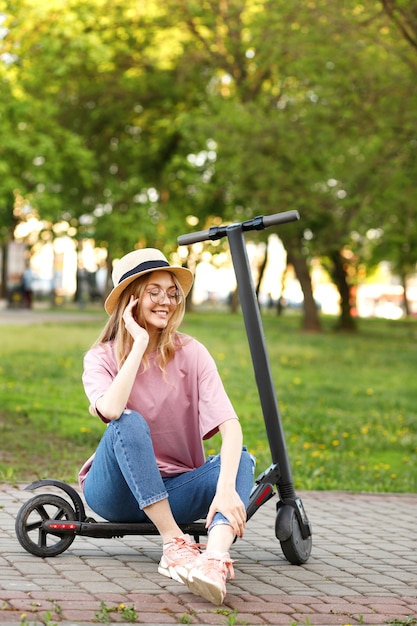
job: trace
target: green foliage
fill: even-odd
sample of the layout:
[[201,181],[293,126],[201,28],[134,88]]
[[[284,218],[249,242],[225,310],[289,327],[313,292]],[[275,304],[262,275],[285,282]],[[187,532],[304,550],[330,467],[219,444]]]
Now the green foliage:
[[[296,489],[343,489],[355,491],[414,492],[417,488],[417,448],[415,368],[417,326],[413,320],[408,323],[377,320],[360,320],[360,333],[353,335],[338,335],[331,331],[332,320],[326,321],[323,335],[300,334],[298,316],[285,315],[281,318],[265,313],[264,320],[266,340]],[[81,385],[82,357],[99,333],[98,324],[72,324],[65,326],[51,325],[15,328],[0,327],[1,363],[1,394],[0,431],[3,444],[0,456],[0,472],[4,480],[23,481],[50,476],[74,482],[79,467],[95,448],[105,426],[87,413],[88,404]],[[242,318],[238,315],[194,313],[186,317],[183,330],[201,340],[208,348],[217,362],[223,381],[242,423],[246,443],[258,460],[258,473],[270,465],[271,459]],[[218,451],[219,440],[217,436],[207,443],[207,453]]]
[[101,601],[100,606],[100,610],[95,613],[95,617],[97,622],[102,623],[108,623],[112,621],[111,614],[115,614],[120,615],[124,622],[128,623],[137,622],[138,616],[134,606],[128,607],[122,603],[117,606],[108,607],[104,601]]
[[[414,251],[416,161],[415,157],[416,87],[415,30],[412,0],[397,2],[318,1],[250,0],[212,3],[176,0],[146,2],[97,0],[41,3],[30,0],[1,0],[0,121],[3,141],[0,150],[0,205],[4,224],[10,225],[14,189],[39,206],[43,218],[63,216],[78,227],[78,236],[89,235],[108,245],[113,257],[137,244],[173,246],[188,214],[196,215],[203,228],[210,215],[233,219],[291,208],[302,212],[303,221],[287,241],[309,254],[324,255],[348,245],[369,259],[374,242],[367,237],[368,230],[382,228],[382,237],[390,242],[388,253],[399,267],[404,263],[399,251],[405,242]],[[412,252],[406,260],[407,268],[417,260]]]
[[217,609],[215,613],[224,615],[227,619],[226,620],[226,626],[232,626],[243,625],[241,626],[248,624],[248,622],[244,620],[239,620],[238,617],[238,612],[236,608],[232,611],[229,609]]
[[[14,194],[17,189],[36,206],[40,204],[43,218],[57,220],[71,201],[75,202],[91,186],[91,169],[93,157],[90,151],[86,149],[84,139],[71,129],[61,124],[58,118],[59,102],[49,94],[42,97],[44,89],[49,83],[44,76],[39,76],[37,71],[30,75],[32,80],[36,77],[43,85],[41,90],[34,87],[35,96],[25,82],[25,73],[21,65],[18,72],[12,59],[17,60],[16,50],[21,47],[17,41],[9,43],[6,35],[0,42],[0,47],[3,57],[10,60],[6,63],[0,63],[0,120],[2,139],[0,150],[0,213],[2,229],[1,235],[4,239],[13,225],[13,214]],[[7,17],[3,25],[7,33]],[[15,24],[17,33],[20,28]]]

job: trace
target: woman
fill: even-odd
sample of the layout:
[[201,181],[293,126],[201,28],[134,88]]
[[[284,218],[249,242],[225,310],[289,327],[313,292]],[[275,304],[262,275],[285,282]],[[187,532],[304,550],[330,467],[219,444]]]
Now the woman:
[[[194,339],[177,331],[185,311],[184,302],[194,279],[189,269],[170,265],[160,250],[142,249],[127,254],[115,265],[112,276],[114,287],[104,305],[110,317],[101,335],[84,359],[83,385],[90,402],[90,412],[100,417],[108,426],[94,456],[81,468],[80,479],[87,503],[97,513],[109,521],[124,522],[153,521],[163,541],[163,551],[158,572],[187,585],[192,592],[220,605],[226,594],[226,579],[235,577],[229,550],[236,536],[242,537],[246,520],[246,509],[253,483],[254,459],[242,446],[242,432],[238,419],[226,394],[213,360],[205,348]],[[204,553],[178,525],[191,522],[206,518],[208,538]],[[217,433],[221,434],[221,453],[206,460],[202,442]]]

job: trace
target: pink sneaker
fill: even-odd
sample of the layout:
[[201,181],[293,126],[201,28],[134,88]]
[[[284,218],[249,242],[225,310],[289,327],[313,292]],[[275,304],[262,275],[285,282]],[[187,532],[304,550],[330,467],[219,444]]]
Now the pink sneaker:
[[199,545],[194,543],[189,535],[184,535],[180,537],[176,537],[170,542],[163,545],[163,553],[159,564],[158,571],[161,574],[182,583],[187,579],[189,570],[193,567],[196,559],[200,554]]
[[192,593],[202,597],[216,605],[222,604],[226,595],[226,581],[229,575],[230,579],[234,580],[234,571],[231,559],[229,553],[216,553],[212,552],[201,554],[197,559],[194,566],[188,573],[188,578],[184,581]]

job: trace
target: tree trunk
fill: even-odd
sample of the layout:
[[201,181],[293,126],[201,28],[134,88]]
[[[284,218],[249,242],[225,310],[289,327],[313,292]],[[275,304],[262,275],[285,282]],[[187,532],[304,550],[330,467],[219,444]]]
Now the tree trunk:
[[355,302],[353,302],[353,291],[348,282],[347,273],[346,261],[342,256],[338,250],[330,255],[332,263],[332,276],[340,295],[341,301],[340,303],[341,311],[337,327],[339,330],[352,332],[357,329],[355,320],[352,315],[352,306],[355,306]]
[[268,242],[266,242],[265,247],[265,253],[263,258],[262,261],[258,267],[258,278],[256,288],[256,296],[259,303],[259,297],[260,289],[262,281],[265,271],[268,260]]
[[189,313],[193,312],[194,308],[193,300],[192,299],[193,297],[194,283],[193,283],[189,292],[185,300],[185,313]]
[[321,324],[316,304],[313,295],[311,279],[309,269],[305,258],[299,251],[289,247],[285,241],[285,245],[287,250],[287,263],[293,265],[295,273],[302,289],[304,298],[303,330],[311,332],[321,332]]
[[2,255],[2,267],[0,289],[0,299],[7,299],[7,243],[1,246],[0,254]]
[[403,287],[403,302],[404,312],[407,318],[411,316],[411,311],[410,304],[408,299],[407,284],[407,275],[403,273],[401,273],[401,283]]
[[113,258],[108,253],[106,260],[106,264],[107,274],[106,283],[103,295],[103,299],[105,300],[113,289],[112,275],[113,265]]
[[238,289],[236,288],[230,295],[230,312],[233,314],[237,313],[239,306],[239,298]]

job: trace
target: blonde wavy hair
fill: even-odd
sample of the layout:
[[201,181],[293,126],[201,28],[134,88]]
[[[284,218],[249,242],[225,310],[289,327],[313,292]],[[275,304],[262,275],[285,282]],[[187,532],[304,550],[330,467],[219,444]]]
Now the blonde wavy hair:
[[[126,329],[122,316],[125,309],[129,302],[132,295],[138,299],[135,316],[138,323],[146,330],[147,325],[143,317],[140,305],[147,285],[153,273],[149,273],[130,283],[122,293],[102,332],[96,341],[94,346],[114,341],[114,351],[119,370],[123,364],[132,348],[133,338]],[[182,295],[182,301],[176,307],[166,327],[161,332],[157,350],[158,354],[158,364],[161,370],[165,374],[167,365],[174,356],[175,352],[180,349],[183,344],[181,336],[177,331],[183,319],[185,311],[185,299],[183,291],[175,277],[171,273],[175,286]],[[148,366],[148,361],[145,355],[142,362],[146,370]]]

